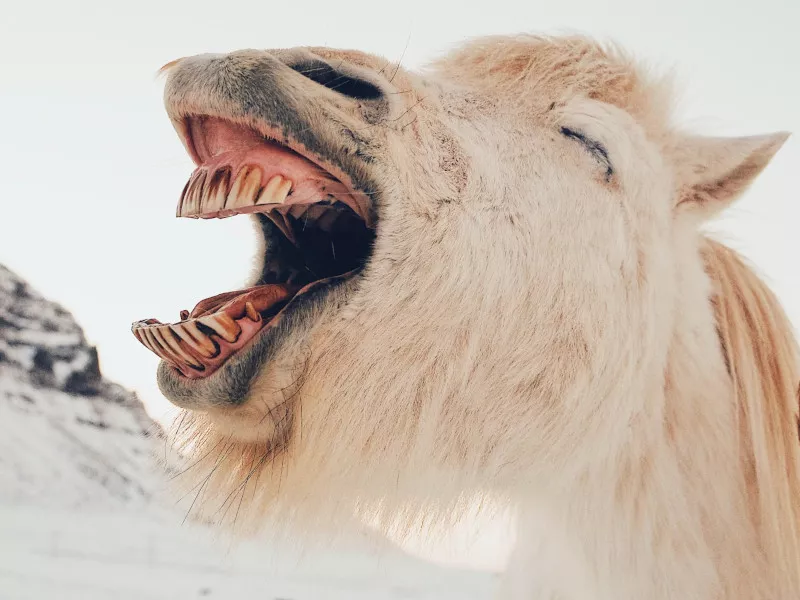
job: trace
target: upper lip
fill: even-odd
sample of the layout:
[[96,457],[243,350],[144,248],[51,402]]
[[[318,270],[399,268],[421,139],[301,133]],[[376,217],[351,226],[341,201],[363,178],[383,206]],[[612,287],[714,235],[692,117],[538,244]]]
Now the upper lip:
[[[376,208],[373,200],[378,190],[363,157],[367,147],[352,133],[365,125],[363,119],[352,112],[358,109],[354,103],[344,108],[338,95],[301,75],[269,53],[260,51],[244,51],[227,55],[204,55],[185,58],[170,69],[164,92],[165,106],[170,119],[194,162],[199,166],[203,161],[193,141],[188,122],[193,117],[206,116],[220,118],[255,131],[266,139],[273,140],[322,168],[349,188],[364,208],[367,225],[374,225]],[[313,104],[302,103],[299,99],[306,92],[315,99]],[[325,125],[315,126],[317,121]]]
[[[360,188],[354,183],[354,177],[347,171],[329,161],[325,160],[298,142],[291,136],[281,132],[278,127],[262,123],[246,126],[258,133],[267,141],[275,142],[318,166],[348,188],[352,207],[362,218],[368,227],[374,228],[376,219],[376,213],[373,201],[374,194]],[[198,144],[193,133],[193,121],[198,118],[215,117],[211,114],[186,114],[182,118],[172,120],[173,124],[193,162],[199,169],[210,157],[204,152],[198,151]],[[238,123],[235,118],[218,116],[233,123]]]

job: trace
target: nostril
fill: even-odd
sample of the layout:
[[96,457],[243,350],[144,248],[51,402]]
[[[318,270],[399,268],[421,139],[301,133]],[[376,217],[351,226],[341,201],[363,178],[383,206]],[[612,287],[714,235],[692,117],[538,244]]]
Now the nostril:
[[357,100],[374,100],[383,97],[383,92],[379,87],[367,81],[342,72],[322,60],[311,59],[294,64],[287,65],[298,73],[315,82],[341,94]]

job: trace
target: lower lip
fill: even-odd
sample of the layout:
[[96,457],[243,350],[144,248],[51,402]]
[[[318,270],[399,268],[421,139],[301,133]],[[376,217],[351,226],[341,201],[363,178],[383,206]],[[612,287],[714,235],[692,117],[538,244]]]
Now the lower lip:
[[296,305],[296,300],[312,291],[349,278],[358,271],[354,270],[344,274],[315,281],[307,285],[297,292],[287,304],[265,324],[261,323],[255,323],[245,320],[246,323],[252,323],[250,332],[243,330],[239,337],[243,340],[240,344],[234,343],[233,352],[218,360],[210,359],[205,364],[205,369],[201,371],[191,369],[183,370],[173,366],[172,370],[183,379],[194,380],[206,379],[214,375],[223,365],[234,359],[250,346],[256,340],[270,330],[274,328],[291,308]]

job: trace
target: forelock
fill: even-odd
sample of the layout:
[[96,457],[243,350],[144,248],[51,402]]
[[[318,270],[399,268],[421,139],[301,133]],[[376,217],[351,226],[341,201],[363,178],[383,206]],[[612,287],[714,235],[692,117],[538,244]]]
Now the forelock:
[[628,112],[652,135],[659,136],[670,124],[672,99],[670,78],[664,75],[654,76],[615,45],[599,43],[581,36],[555,37],[520,35],[487,37],[475,39],[431,65],[433,74],[503,101],[514,102],[515,108],[541,114],[576,97],[584,97],[608,103]]

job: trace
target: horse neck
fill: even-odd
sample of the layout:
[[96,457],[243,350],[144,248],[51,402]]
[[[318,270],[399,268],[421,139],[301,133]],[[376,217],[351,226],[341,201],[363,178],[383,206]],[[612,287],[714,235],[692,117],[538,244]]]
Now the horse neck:
[[[561,498],[551,505],[564,521],[574,526],[573,534],[591,563],[599,556],[616,555],[621,562],[640,567],[640,578],[632,570],[625,589],[614,590],[618,597],[662,598],[654,593],[655,587],[670,591],[664,598],[761,598],[763,565],[755,555],[758,544],[747,494],[747,468],[738,437],[738,408],[716,330],[705,277],[701,271],[682,284],[664,375],[655,377],[646,398],[639,402],[642,411],[631,419],[628,438],[617,453],[591,469],[579,484],[582,490],[571,489],[571,499]],[[612,570],[613,566],[595,564],[592,571]]]

